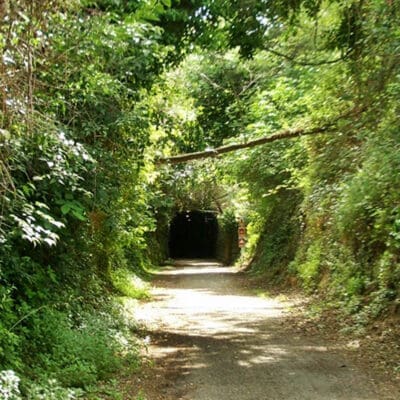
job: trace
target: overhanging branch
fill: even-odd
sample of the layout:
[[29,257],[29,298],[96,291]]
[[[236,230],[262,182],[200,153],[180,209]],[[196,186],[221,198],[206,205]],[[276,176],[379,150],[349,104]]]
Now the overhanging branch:
[[287,54],[281,52],[270,47],[264,47],[264,50],[279,57],[281,57],[286,59],[295,64],[303,66],[319,66],[333,64],[346,60],[350,55],[353,51],[352,49],[349,50],[341,56],[334,59],[328,60],[312,61],[300,60],[295,57],[297,56],[294,56]]
[[309,135],[313,135],[331,132],[336,125],[338,121],[350,116],[358,115],[365,111],[366,108],[355,108],[335,119],[331,122],[319,127],[308,129],[301,128],[285,130],[271,135],[246,142],[226,145],[213,149],[197,152],[188,153],[164,158],[157,160],[157,164],[172,164],[172,165],[186,162],[194,160],[216,157],[226,153],[236,151],[242,149],[249,148],[284,139],[289,139]]
[[260,138],[243,143],[233,144],[223,146],[213,149],[204,151],[189,153],[163,158],[157,161],[158,164],[177,164],[195,160],[216,157],[222,154],[235,151],[242,149],[253,147],[272,142],[283,139],[293,138],[301,136],[310,135],[327,132],[332,126],[328,125],[308,130],[302,129],[297,129],[287,130],[265,137]]

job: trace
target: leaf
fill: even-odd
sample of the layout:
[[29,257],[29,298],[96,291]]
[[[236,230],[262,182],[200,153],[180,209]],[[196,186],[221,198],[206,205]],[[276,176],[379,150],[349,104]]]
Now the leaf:
[[51,224],[58,228],[64,228],[65,226],[65,224],[59,221],[54,220],[50,222],[52,223]]
[[61,211],[63,215],[65,215],[69,213],[71,209],[71,203],[64,203],[61,207]]
[[73,216],[82,221],[86,221],[87,219],[84,214],[79,211],[75,209],[71,209],[73,210],[71,212]]
[[162,4],[167,7],[170,8],[172,4],[171,5],[171,0],[161,0]]
[[50,209],[48,205],[44,203],[37,201],[36,200],[35,204],[37,207],[48,210]]
[[49,238],[44,238],[43,241],[47,243],[50,247],[55,245],[56,243],[57,242],[53,239]]

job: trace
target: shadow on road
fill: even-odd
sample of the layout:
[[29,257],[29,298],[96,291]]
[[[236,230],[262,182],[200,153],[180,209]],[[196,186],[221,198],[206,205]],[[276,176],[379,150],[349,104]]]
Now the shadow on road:
[[338,349],[327,345],[320,339],[309,339],[290,328],[286,314],[288,307],[293,305],[275,300],[257,297],[244,287],[246,282],[245,277],[231,267],[224,267],[217,263],[196,260],[192,262],[186,261],[173,268],[166,269],[157,273],[154,292],[155,301],[142,307],[140,314],[150,327],[151,350],[158,366],[173,384],[163,399],[223,400],[380,400],[397,398],[376,392],[375,384],[352,365]]

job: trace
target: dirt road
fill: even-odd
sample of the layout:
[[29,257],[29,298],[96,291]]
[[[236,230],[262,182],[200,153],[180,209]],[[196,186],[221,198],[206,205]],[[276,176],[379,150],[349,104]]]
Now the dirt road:
[[290,302],[258,297],[248,289],[243,288],[243,279],[232,267],[223,267],[216,263],[191,260],[160,272],[154,288],[154,301],[143,305],[136,311],[137,318],[148,326],[150,356],[155,359],[154,375],[146,378],[151,380],[152,393],[148,395],[148,400],[289,400],[382,400],[397,399],[398,394],[389,393],[355,366],[340,349],[317,338],[310,338],[286,326],[288,307],[293,306]]

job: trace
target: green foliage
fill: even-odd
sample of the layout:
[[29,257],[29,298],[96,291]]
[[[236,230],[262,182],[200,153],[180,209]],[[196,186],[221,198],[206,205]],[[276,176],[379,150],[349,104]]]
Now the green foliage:
[[[190,126],[181,124],[182,120],[170,112],[157,121],[159,153],[170,154],[175,143],[178,151],[194,151],[223,143],[244,141],[291,127],[310,127],[336,122],[330,135],[300,139],[296,143],[282,142],[226,156],[217,167],[217,186],[235,185],[235,190],[224,205],[247,218],[249,237],[243,256],[252,262],[253,271],[281,280],[299,281],[307,290],[320,292],[338,306],[367,320],[390,308],[395,309],[399,295],[398,222],[398,127],[398,64],[394,60],[400,30],[394,22],[398,16],[399,8],[390,2],[365,3],[338,1],[329,3],[280,1],[273,5],[233,2],[231,9],[211,2],[199,12],[208,26],[204,33],[214,24],[217,31],[216,43],[240,46],[240,55],[253,57],[249,60],[242,60],[234,50],[223,53],[199,51],[167,76],[169,94],[185,106],[186,115],[191,114]],[[164,185],[165,193],[175,198],[179,204],[193,206],[189,199],[193,198],[209,173],[201,166],[190,165],[186,167],[178,166],[170,176],[183,190],[171,191],[171,185]],[[172,110],[175,103],[162,103]],[[186,177],[190,177],[190,185],[184,184]],[[199,40],[204,45],[205,36]]]
[[19,347],[21,339],[17,334],[10,329],[17,321],[17,317],[14,312],[14,300],[12,296],[12,288],[2,286],[0,289],[1,299],[0,306],[2,318],[0,322],[0,356],[2,368],[18,367],[22,365],[22,361],[17,351]]
[[[316,1],[153,1],[40,1],[17,0],[0,6],[0,41],[3,55],[0,64],[0,366],[0,376],[0,388],[10,400],[20,398],[17,375],[21,377],[21,391],[30,398],[75,398],[68,385],[87,388],[121,368],[123,356],[131,354],[136,365],[135,345],[129,342],[126,328],[118,322],[117,313],[102,308],[111,293],[144,298],[147,290],[139,287],[137,275],[143,275],[150,262],[167,256],[168,223],[176,211],[205,208],[219,214],[221,252],[228,263],[235,257],[236,217],[246,218],[249,236],[242,257],[252,261],[252,271],[279,280],[299,280],[307,290],[318,291],[354,316],[359,325],[397,307],[400,289],[399,141],[398,137],[400,88],[398,81],[399,6],[394,2]],[[279,142],[230,155],[221,160],[160,169],[154,162],[158,157],[257,138],[286,128],[319,126],[334,122],[330,134]]]
[[218,230],[217,251],[217,255],[219,259],[228,265],[232,265],[238,257],[239,250],[237,246],[238,236],[238,219],[237,210],[232,206],[231,206],[224,209],[222,213],[218,215]]
[[[17,187],[15,191],[6,191],[2,201],[8,212],[3,215],[3,225],[7,226],[8,235],[3,231],[3,241],[20,238],[24,239],[35,245],[42,244],[54,246],[59,238],[58,231],[65,226],[65,221],[62,216],[69,213],[75,218],[83,219],[84,206],[78,201],[73,199],[77,197],[87,202],[89,194],[82,186],[83,175],[87,173],[93,160],[83,146],[68,138],[64,132],[50,126],[55,131],[45,132],[34,132],[34,137],[25,137],[17,134],[11,138],[3,141],[1,145],[7,157],[7,167],[13,174],[15,181],[10,185]],[[68,204],[74,205],[67,210],[65,208]],[[53,194],[51,199],[49,193]]]
[[186,76],[186,85],[189,80],[191,90],[190,94],[194,100],[194,104],[198,111],[197,119],[202,129],[205,145],[215,147],[221,144],[224,139],[242,134],[241,130],[246,126],[246,114],[244,110],[245,99],[252,95],[253,76],[246,64],[240,62],[236,52],[226,53],[223,57],[217,54],[210,53],[188,59],[183,72]]
[[20,380],[18,376],[16,375],[14,371],[10,370],[4,370],[0,372],[0,392],[2,399],[7,400],[17,400],[21,399],[20,395],[19,384]]
[[218,216],[219,226],[222,231],[229,232],[235,231],[237,228],[237,218],[235,214],[235,210],[232,208],[226,208],[223,213]]
[[66,389],[59,384],[55,379],[50,379],[46,382],[41,384],[34,384],[30,385],[28,395],[29,399],[36,400],[73,400],[81,397],[81,391],[77,389]]
[[[141,173],[144,163],[144,151],[148,143],[148,114],[140,101],[164,67],[171,48],[162,43],[162,29],[141,20],[140,13],[133,15],[134,7],[126,11],[115,2],[60,2],[56,1],[32,2],[19,0],[1,7],[0,39],[4,55],[0,68],[1,90],[0,171],[0,370],[14,370],[20,376],[24,393],[29,398],[75,398],[68,386],[87,387],[107,378],[121,366],[124,358],[129,356],[131,363],[137,365],[136,344],[129,341],[130,333],[118,321],[118,313],[103,309],[104,304],[110,304],[109,294],[115,290],[109,271],[140,271],[147,263],[146,236],[156,227],[149,203],[153,197]],[[116,280],[117,290],[131,288],[126,281]]]
[[321,261],[322,254],[321,253],[321,243],[317,242],[313,242],[307,250],[305,262],[300,264],[297,268],[298,272],[304,283],[307,288],[312,289],[316,284],[318,280],[319,276]]
[[131,271],[124,269],[119,268],[115,270],[110,272],[110,276],[114,287],[124,296],[131,298],[138,299],[150,299],[149,285],[141,279]]
[[[84,314],[79,316],[79,320],[72,327],[72,322],[66,314],[51,309],[47,309],[35,315],[28,324],[29,332],[24,343],[26,351],[26,358],[29,359],[29,354],[38,354],[39,364],[35,369],[35,373],[44,376],[48,376],[58,381],[65,387],[86,387],[94,383],[98,380],[106,378],[120,366],[121,361],[117,356],[118,351],[122,351],[117,340],[111,340],[110,330],[114,330],[114,335],[118,332],[113,325],[112,321],[108,321],[104,318]],[[50,354],[41,354],[41,348],[53,349]]]

